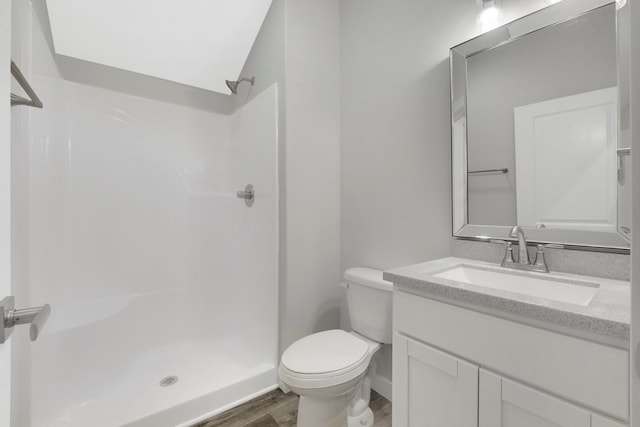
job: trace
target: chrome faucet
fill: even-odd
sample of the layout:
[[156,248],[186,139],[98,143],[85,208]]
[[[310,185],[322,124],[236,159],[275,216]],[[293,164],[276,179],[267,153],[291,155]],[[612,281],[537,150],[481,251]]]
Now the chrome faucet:
[[527,249],[527,242],[525,233],[521,226],[517,225],[511,229],[509,237],[518,238],[518,257],[517,262],[514,258],[513,251],[513,243],[508,241],[492,239],[491,242],[496,243],[502,243],[506,244],[506,248],[504,257],[501,263],[501,267],[540,272],[550,272],[545,260],[544,251],[544,247],[559,248],[565,247],[559,244],[538,244],[535,260],[531,263]]
[[521,226],[515,225],[512,229],[509,235],[511,237],[517,237],[519,249],[518,250],[518,258],[517,263],[523,265],[531,265],[527,249],[527,245],[526,236]]

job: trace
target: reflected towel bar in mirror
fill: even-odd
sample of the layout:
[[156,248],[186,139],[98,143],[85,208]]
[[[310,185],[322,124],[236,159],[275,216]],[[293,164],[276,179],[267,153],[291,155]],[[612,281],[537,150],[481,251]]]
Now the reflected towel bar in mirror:
[[489,169],[485,170],[469,171],[468,174],[476,174],[495,173],[500,173],[505,174],[509,172],[509,169],[507,168],[503,168],[499,169]]

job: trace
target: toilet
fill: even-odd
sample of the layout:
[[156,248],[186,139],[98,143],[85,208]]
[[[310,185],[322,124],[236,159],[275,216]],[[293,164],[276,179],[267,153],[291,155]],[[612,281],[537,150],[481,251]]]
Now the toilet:
[[347,270],[344,275],[350,319],[353,331],[329,330],[309,335],[291,344],[283,354],[279,369],[281,388],[286,391],[292,390],[299,396],[297,427],[371,427],[373,423],[373,413],[369,407],[370,393],[370,376],[376,370],[371,358],[382,345],[392,342],[392,283],[382,279],[382,271],[369,268],[360,267]]

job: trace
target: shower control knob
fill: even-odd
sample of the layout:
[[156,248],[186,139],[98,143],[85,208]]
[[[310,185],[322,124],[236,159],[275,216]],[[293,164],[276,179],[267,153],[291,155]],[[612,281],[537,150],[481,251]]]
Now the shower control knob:
[[243,199],[245,200],[245,204],[250,208],[253,204],[255,195],[253,185],[249,184],[245,187],[244,191],[237,191],[236,195],[237,195],[238,198]]
[[31,341],[35,341],[48,318],[51,312],[50,305],[46,304],[42,306],[25,309],[15,310],[14,297],[10,296],[0,301],[0,344],[4,343],[9,337],[14,326],[24,324],[30,324],[30,335]]

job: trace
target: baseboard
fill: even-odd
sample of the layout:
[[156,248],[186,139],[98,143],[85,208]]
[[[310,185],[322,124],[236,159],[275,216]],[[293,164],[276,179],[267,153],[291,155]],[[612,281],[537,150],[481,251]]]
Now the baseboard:
[[388,400],[392,402],[392,382],[388,379],[379,375],[374,375],[371,380],[371,388]]

